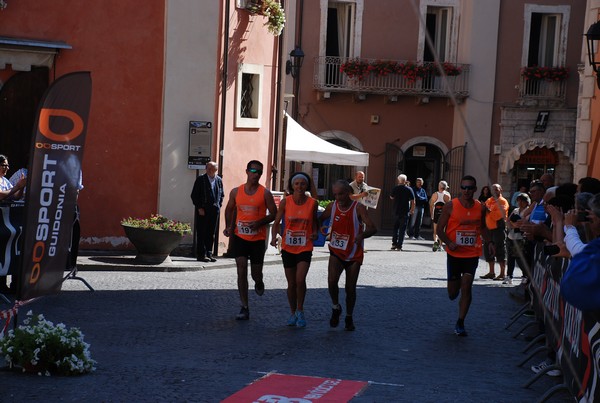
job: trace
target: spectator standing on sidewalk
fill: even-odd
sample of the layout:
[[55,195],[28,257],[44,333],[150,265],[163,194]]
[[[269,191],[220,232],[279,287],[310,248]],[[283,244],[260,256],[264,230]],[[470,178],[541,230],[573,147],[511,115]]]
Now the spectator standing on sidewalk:
[[401,252],[408,223],[409,223],[409,214],[414,214],[415,204],[415,196],[411,187],[406,186],[406,175],[400,174],[397,178],[399,184],[392,189],[390,197],[394,202],[394,209],[395,217],[392,240],[391,250],[397,250]]
[[478,200],[474,200],[473,195],[477,189],[476,180],[473,176],[468,175],[461,178],[461,196],[445,205],[438,223],[437,232],[439,239],[446,244],[448,281],[447,286],[449,298],[454,301],[460,294],[458,319],[455,326],[455,333],[459,336],[467,336],[464,324],[472,299],[472,286],[482,247],[481,240],[482,236],[489,251],[489,255],[494,255],[494,245],[485,224],[485,218],[487,210]]
[[266,225],[273,221],[277,213],[277,209],[271,192],[258,183],[263,172],[263,164],[255,160],[248,162],[246,171],[247,182],[231,190],[225,213],[226,227],[223,232],[226,237],[232,236],[234,244],[233,248],[237,269],[237,284],[242,306],[240,312],[236,317],[237,320],[249,320],[248,291],[248,260],[250,258],[251,276],[255,283],[255,292],[260,296],[264,295],[265,286],[263,280],[263,265],[266,248],[265,242],[267,233]]
[[[506,252],[506,223],[509,207],[509,203],[502,195],[502,187],[498,184],[493,184],[491,188],[492,196],[485,201],[485,205],[487,209],[486,220],[486,228],[490,231],[491,237],[495,247],[495,255],[489,255],[487,248],[484,251],[484,255],[489,267],[489,272],[485,275],[479,277],[483,279],[492,279],[496,281],[503,281],[505,278]],[[498,276],[495,275],[495,259],[500,267],[500,272]]]
[[306,327],[306,320],[304,314],[304,303],[306,292],[306,279],[311,262],[313,247],[313,241],[318,238],[317,201],[306,194],[311,188],[311,179],[305,172],[297,172],[291,175],[288,185],[289,195],[282,200],[279,206],[272,230],[271,245],[276,246],[281,227],[281,220],[284,219],[284,232],[281,241],[281,254],[286,278],[288,283],[287,294],[291,315],[287,322],[288,326]]
[[355,175],[355,180],[350,183],[351,189],[352,187],[352,192],[350,196],[351,200],[359,200],[368,196],[368,189],[369,187],[365,181],[365,173],[362,171],[357,171]]
[[356,287],[361,265],[363,261],[363,240],[375,234],[377,230],[374,224],[368,215],[366,207],[350,198],[353,189],[345,180],[337,180],[333,186],[333,194],[335,201],[329,204],[319,219],[320,224],[331,216],[331,238],[329,244],[330,255],[328,269],[328,288],[332,303],[332,315],[330,321],[330,327],[337,327],[343,310],[339,302],[339,280],[343,271],[346,272],[345,290],[346,298],[346,305],[345,330],[350,331],[356,330],[353,320],[353,313],[356,301]]
[[508,231],[506,244],[507,250],[507,276],[503,282],[503,284],[512,284],[513,274],[514,276],[515,263],[518,263],[519,267],[524,274],[525,272],[526,262],[524,258],[525,248],[525,241],[519,228],[515,227],[514,223],[521,219],[521,213],[530,205],[530,197],[525,193],[520,193],[516,199],[517,207],[512,211],[507,222],[507,227]]
[[492,198],[492,193],[490,187],[486,185],[482,188],[479,196],[478,199],[481,203],[485,203],[491,196]]
[[420,235],[420,231],[425,208],[427,206],[428,198],[426,191],[423,187],[424,182],[422,178],[417,178],[413,190],[415,197],[415,207],[414,214],[412,214],[409,229],[407,234],[416,240],[424,240]]
[[206,173],[197,177],[192,190],[191,198],[195,207],[196,254],[197,261],[206,262],[217,262],[213,255],[214,240],[217,224],[219,220],[220,212],[224,197],[223,184],[221,178],[217,173],[218,169],[218,163],[211,161],[206,164]]
[[437,224],[444,206],[447,203],[451,200],[451,196],[448,190],[449,187],[447,181],[441,180],[438,185],[438,191],[432,194],[432,196],[429,202],[431,215],[433,224],[433,241],[434,241],[432,249],[434,252],[440,250],[444,250],[437,235]]
[[527,187],[525,186],[520,186],[519,190],[518,190],[512,195],[510,203],[511,207],[515,208],[518,207],[517,197],[522,194],[527,194]]

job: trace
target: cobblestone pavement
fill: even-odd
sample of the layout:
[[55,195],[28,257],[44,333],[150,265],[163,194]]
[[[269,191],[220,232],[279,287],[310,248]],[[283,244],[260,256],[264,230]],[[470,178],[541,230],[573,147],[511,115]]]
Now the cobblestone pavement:
[[[519,305],[508,296],[509,287],[487,280],[477,280],[474,287],[474,300],[466,324],[470,337],[458,338],[452,333],[457,314],[457,304],[448,300],[445,288],[445,253],[431,251],[431,241],[406,241],[402,252],[389,250],[389,237],[374,237],[365,242],[368,252],[360,275],[357,306],[354,314],[357,330],[353,332],[330,328],[328,323],[331,307],[326,287],[326,249],[316,249],[308,278],[308,293],[305,308],[308,326],[303,329],[285,327],[288,312],[283,271],[278,257],[270,253],[264,270],[266,291],[262,298],[251,292],[250,300],[251,320],[239,323],[233,319],[239,308],[233,259],[222,259],[207,270],[191,259],[175,258],[172,266],[154,271],[122,263],[132,258],[80,258],[80,273],[97,291],[89,292],[80,281],[67,280],[61,294],[36,301],[24,309],[44,314],[50,320],[81,328],[98,364],[95,373],[77,377],[41,377],[5,370],[0,373],[0,402],[157,402],[164,401],[219,402],[268,372],[370,381],[370,385],[351,402],[532,402],[557,382],[556,378],[545,377],[528,389],[520,387],[532,374],[528,367],[544,358],[538,356],[521,369],[515,365],[525,356],[520,352],[527,343],[521,338],[511,338],[518,325],[508,331],[503,328]],[[554,398],[554,402],[573,401],[564,393]],[[482,261],[477,275],[487,272]]]

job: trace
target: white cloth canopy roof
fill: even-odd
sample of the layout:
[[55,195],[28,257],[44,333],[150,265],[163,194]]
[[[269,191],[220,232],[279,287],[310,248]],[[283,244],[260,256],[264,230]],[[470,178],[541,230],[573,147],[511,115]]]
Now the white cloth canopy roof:
[[305,129],[285,112],[287,120],[286,139],[286,161],[299,161],[329,164],[356,166],[368,166],[369,162],[369,154],[367,153],[350,150],[336,145],[320,138]]

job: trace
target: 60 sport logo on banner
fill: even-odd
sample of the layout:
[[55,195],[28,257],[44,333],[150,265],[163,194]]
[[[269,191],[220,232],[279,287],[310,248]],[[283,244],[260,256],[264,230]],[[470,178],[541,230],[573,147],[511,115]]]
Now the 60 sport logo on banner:
[[91,96],[91,78],[89,72],[79,72],[66,75],[56,80],[46,92],[39,107],[31,157],[27,188],[28,195],[25,216],[22,274],[19,283],[19,299],[27,299],[60,292],[64,273],[67,266],[81,167]]
[[[46,149],[72,151],[79,151],[82,146],[73,144],[64,144],[74,140],[83,133],[84,125],[83,119],[74,111],[63,109],[59,109],[41,108],[39,115],[38,129],[41,134],[48,139],[59,143],[35,142],[36,149]],[[57,133],[52,130],[50,123],[51,118],[58,119],[65,119],[73,124],[71,130],[65,133]]]

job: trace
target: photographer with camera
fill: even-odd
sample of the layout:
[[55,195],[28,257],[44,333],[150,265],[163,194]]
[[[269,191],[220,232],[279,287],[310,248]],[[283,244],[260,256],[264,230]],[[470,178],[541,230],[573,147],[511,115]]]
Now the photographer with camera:
[[[583,221],[584,225],[589,225],[592,235],[594,238],[581,249],[572,259],[561,281],[561,293],[567,302],[579,309],[585,311],[596,311],[600,310],[600,203],[600,193],[598,193],[588,202],[587,221]],[[565,232],[568,231],[572,233],[567,220],[568,213],[565,217]],[[583,219],[583,214],[578,218]]]

